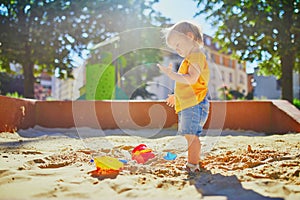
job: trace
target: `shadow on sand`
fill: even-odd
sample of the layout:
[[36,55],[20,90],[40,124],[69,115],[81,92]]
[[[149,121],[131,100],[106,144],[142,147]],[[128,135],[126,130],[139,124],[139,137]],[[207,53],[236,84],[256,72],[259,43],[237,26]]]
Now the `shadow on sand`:
[[203,200],[207,199],[222,200],[228,199],[226,200],[283,200],[283,198],[266,197],[252,190],[243,189],[242,185],[236,176],[224,176],[220,174],[213,174],[209,171],[205,170],[200,175],[193,178],[189,180],[190,184],[193,184],[196,188],[198,192],[202,194]]

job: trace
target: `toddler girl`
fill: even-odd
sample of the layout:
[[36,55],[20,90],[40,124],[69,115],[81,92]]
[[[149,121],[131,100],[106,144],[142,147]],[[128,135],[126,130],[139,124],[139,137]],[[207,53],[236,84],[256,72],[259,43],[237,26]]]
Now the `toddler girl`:
[[165,30],[165,36],[167,45],[178,53],[183,59],[177,72],[173,71],[171,63],[167,68],[158,64],[159,69],[166,74],[170,78],[175,81],[174,95],[169,95],[166,101],[168,106],[175,107],[175,111],[178,115],[178,133],[184,135],[187,141],[188,147],[188,158],[186,168],[189,173],[199,172],[200,170],[199,165],[201,144],[199,138],[200,134],[202,133],[203,127],[208,117],[209,107],[209,103],[207,98],[209,78],[210,74],[205,55],[201,50],[203,43],[203,36],[200,28],[197,24],[187,21],[182,21]]

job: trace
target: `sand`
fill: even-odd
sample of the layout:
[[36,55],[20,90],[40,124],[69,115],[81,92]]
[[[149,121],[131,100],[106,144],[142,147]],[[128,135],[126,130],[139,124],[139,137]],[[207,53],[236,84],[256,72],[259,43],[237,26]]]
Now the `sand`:
[[[187,147],[184,138],[176,135],[176,129],[160,130],[146,130],[132,131],[110,130],[104,131],[86,128],[74,129],[47,129],[41,127],[25,130],[21,130],[16,133],[0,133],[0,151],[1,155],[0,168],[0,199],[218,199],[282,199],[293,200],[300,199],[300,133],[275,134],[271,135],[249,131],[233,131],[229,130],[219,131],[206,131],[206,135],[200,137],[203,149],[201,157],[202,171],[198,176],[191,177],[185,172],[184,167],[187,156]],[[93,158],[104,155],[128,161],[120,173],[115,177],[94,176],[91,172],[96,169]],[[142,143],[152,149],[156,157],[144,164],[139,164],[131,160],[131,152],[134,147]],[[171,161],[163,159],[167,152],[175,153],[178,157]]]

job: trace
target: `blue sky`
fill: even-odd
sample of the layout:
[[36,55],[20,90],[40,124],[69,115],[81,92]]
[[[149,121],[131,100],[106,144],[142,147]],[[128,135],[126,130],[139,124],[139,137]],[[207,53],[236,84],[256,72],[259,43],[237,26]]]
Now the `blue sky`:
[[201,8],[197,8],[197,2],[196,2],[192,0],[160,0],[159,3],[154,4],[153,8],[162,13],[162,15],[169,18],[175,23],[178,21],[186,19],[195,21],[199,23],[204,33],[208,35],[213,36],[216,30],[216,28],[212,28],[212,27],[209,22],[205,18],[205,16],[201,16],[193,17],[197,11]]

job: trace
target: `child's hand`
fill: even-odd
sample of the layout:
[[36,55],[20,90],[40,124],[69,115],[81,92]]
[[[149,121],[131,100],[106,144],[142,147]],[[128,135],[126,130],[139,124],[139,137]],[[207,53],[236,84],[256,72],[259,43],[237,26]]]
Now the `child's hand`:
[[163,66],[159,64],[157,64],[157,65],[163,73],[167,74],[168,75],[172,74],[173,73],[172,64],[171,62],[168,67]]
[[174,107],[175,105],[175,98],[174,94],[168,95],[168,98],[166,100],[166,104],[171,107]]

